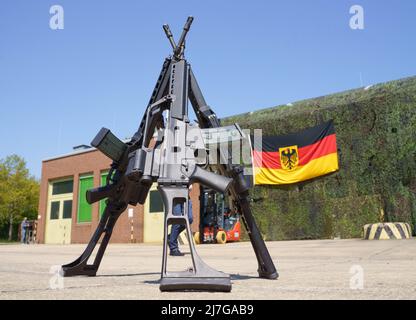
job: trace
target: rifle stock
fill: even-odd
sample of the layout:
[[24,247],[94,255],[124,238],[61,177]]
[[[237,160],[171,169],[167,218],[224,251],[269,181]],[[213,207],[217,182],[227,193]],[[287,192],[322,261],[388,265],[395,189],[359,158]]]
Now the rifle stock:
[[189,176],[190,182],[197,182],[221,193],[226,193],[231,184],[233,179],[211,172],[202,168],[196,165],[193,173]]

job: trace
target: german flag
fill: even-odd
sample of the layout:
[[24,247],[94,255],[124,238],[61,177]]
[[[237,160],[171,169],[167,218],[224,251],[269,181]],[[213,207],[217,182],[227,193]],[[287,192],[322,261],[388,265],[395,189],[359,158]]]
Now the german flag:
[[330,121],[298,133],[281,136],[265,136],[260,139],[254,139],[253,144],[253,157],[255,184],[291,184],[321,176],[339,170],[338,162],[336,138],[335,132],[332,120]]

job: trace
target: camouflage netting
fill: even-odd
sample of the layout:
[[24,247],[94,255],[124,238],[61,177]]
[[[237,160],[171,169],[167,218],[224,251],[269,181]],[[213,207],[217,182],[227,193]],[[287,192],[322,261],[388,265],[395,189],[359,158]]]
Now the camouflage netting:
[[296,132],[334,118],[340,165],[339,172],[297,184],[282,186],[256,186],[252,192],[254,213],[260,228],[268,240],[329,238],[338,237],[345,238],[360,237],[363,224],[383,221],[390,222],[398,221],[410,223],[414,229],[416,219],[416,76],[370,87],[298,102],[290,106],[285,105],[230,117],[222,120],[222,124],[239,123],[242,128],[263,128],[263,135],[280,135]]

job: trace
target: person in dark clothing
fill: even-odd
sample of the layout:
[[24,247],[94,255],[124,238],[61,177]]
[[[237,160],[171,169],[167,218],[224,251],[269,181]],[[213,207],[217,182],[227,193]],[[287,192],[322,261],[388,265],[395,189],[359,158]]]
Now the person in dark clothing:
[[21,242],[22,244],[26,244],[30,243],[28,241],[29,222],[25,216],[21,224]]
[[[168,236],[168,243],[170,251],[170,255],[173,256],[184,256],[184,254],[179,250],[178,241],[179,234],[186,229],[186,226],[181,224],[173,224],[171,228],[171,232]],[[173,210],[173,215],[177,215],[179,216],[183,214],[184,207],[184,203],[178,203],[174,205]],[[189,224],[192,224],[193,220],[192,207],[192,202],[190,198],[188,200],[188,216]],[[190,184],[189,191],[191,191],[192,187]]]

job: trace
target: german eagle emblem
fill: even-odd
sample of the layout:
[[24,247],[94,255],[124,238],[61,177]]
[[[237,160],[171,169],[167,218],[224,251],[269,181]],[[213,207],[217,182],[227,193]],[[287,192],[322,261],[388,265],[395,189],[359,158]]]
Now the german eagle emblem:
[[294,170],[297,166],[299,161],[298,151],[298,147],[295,145],[296,146],[291,146],[280,148],[279,149],[280,160],[281,164],[281,168],[285,170],[290,171]]

